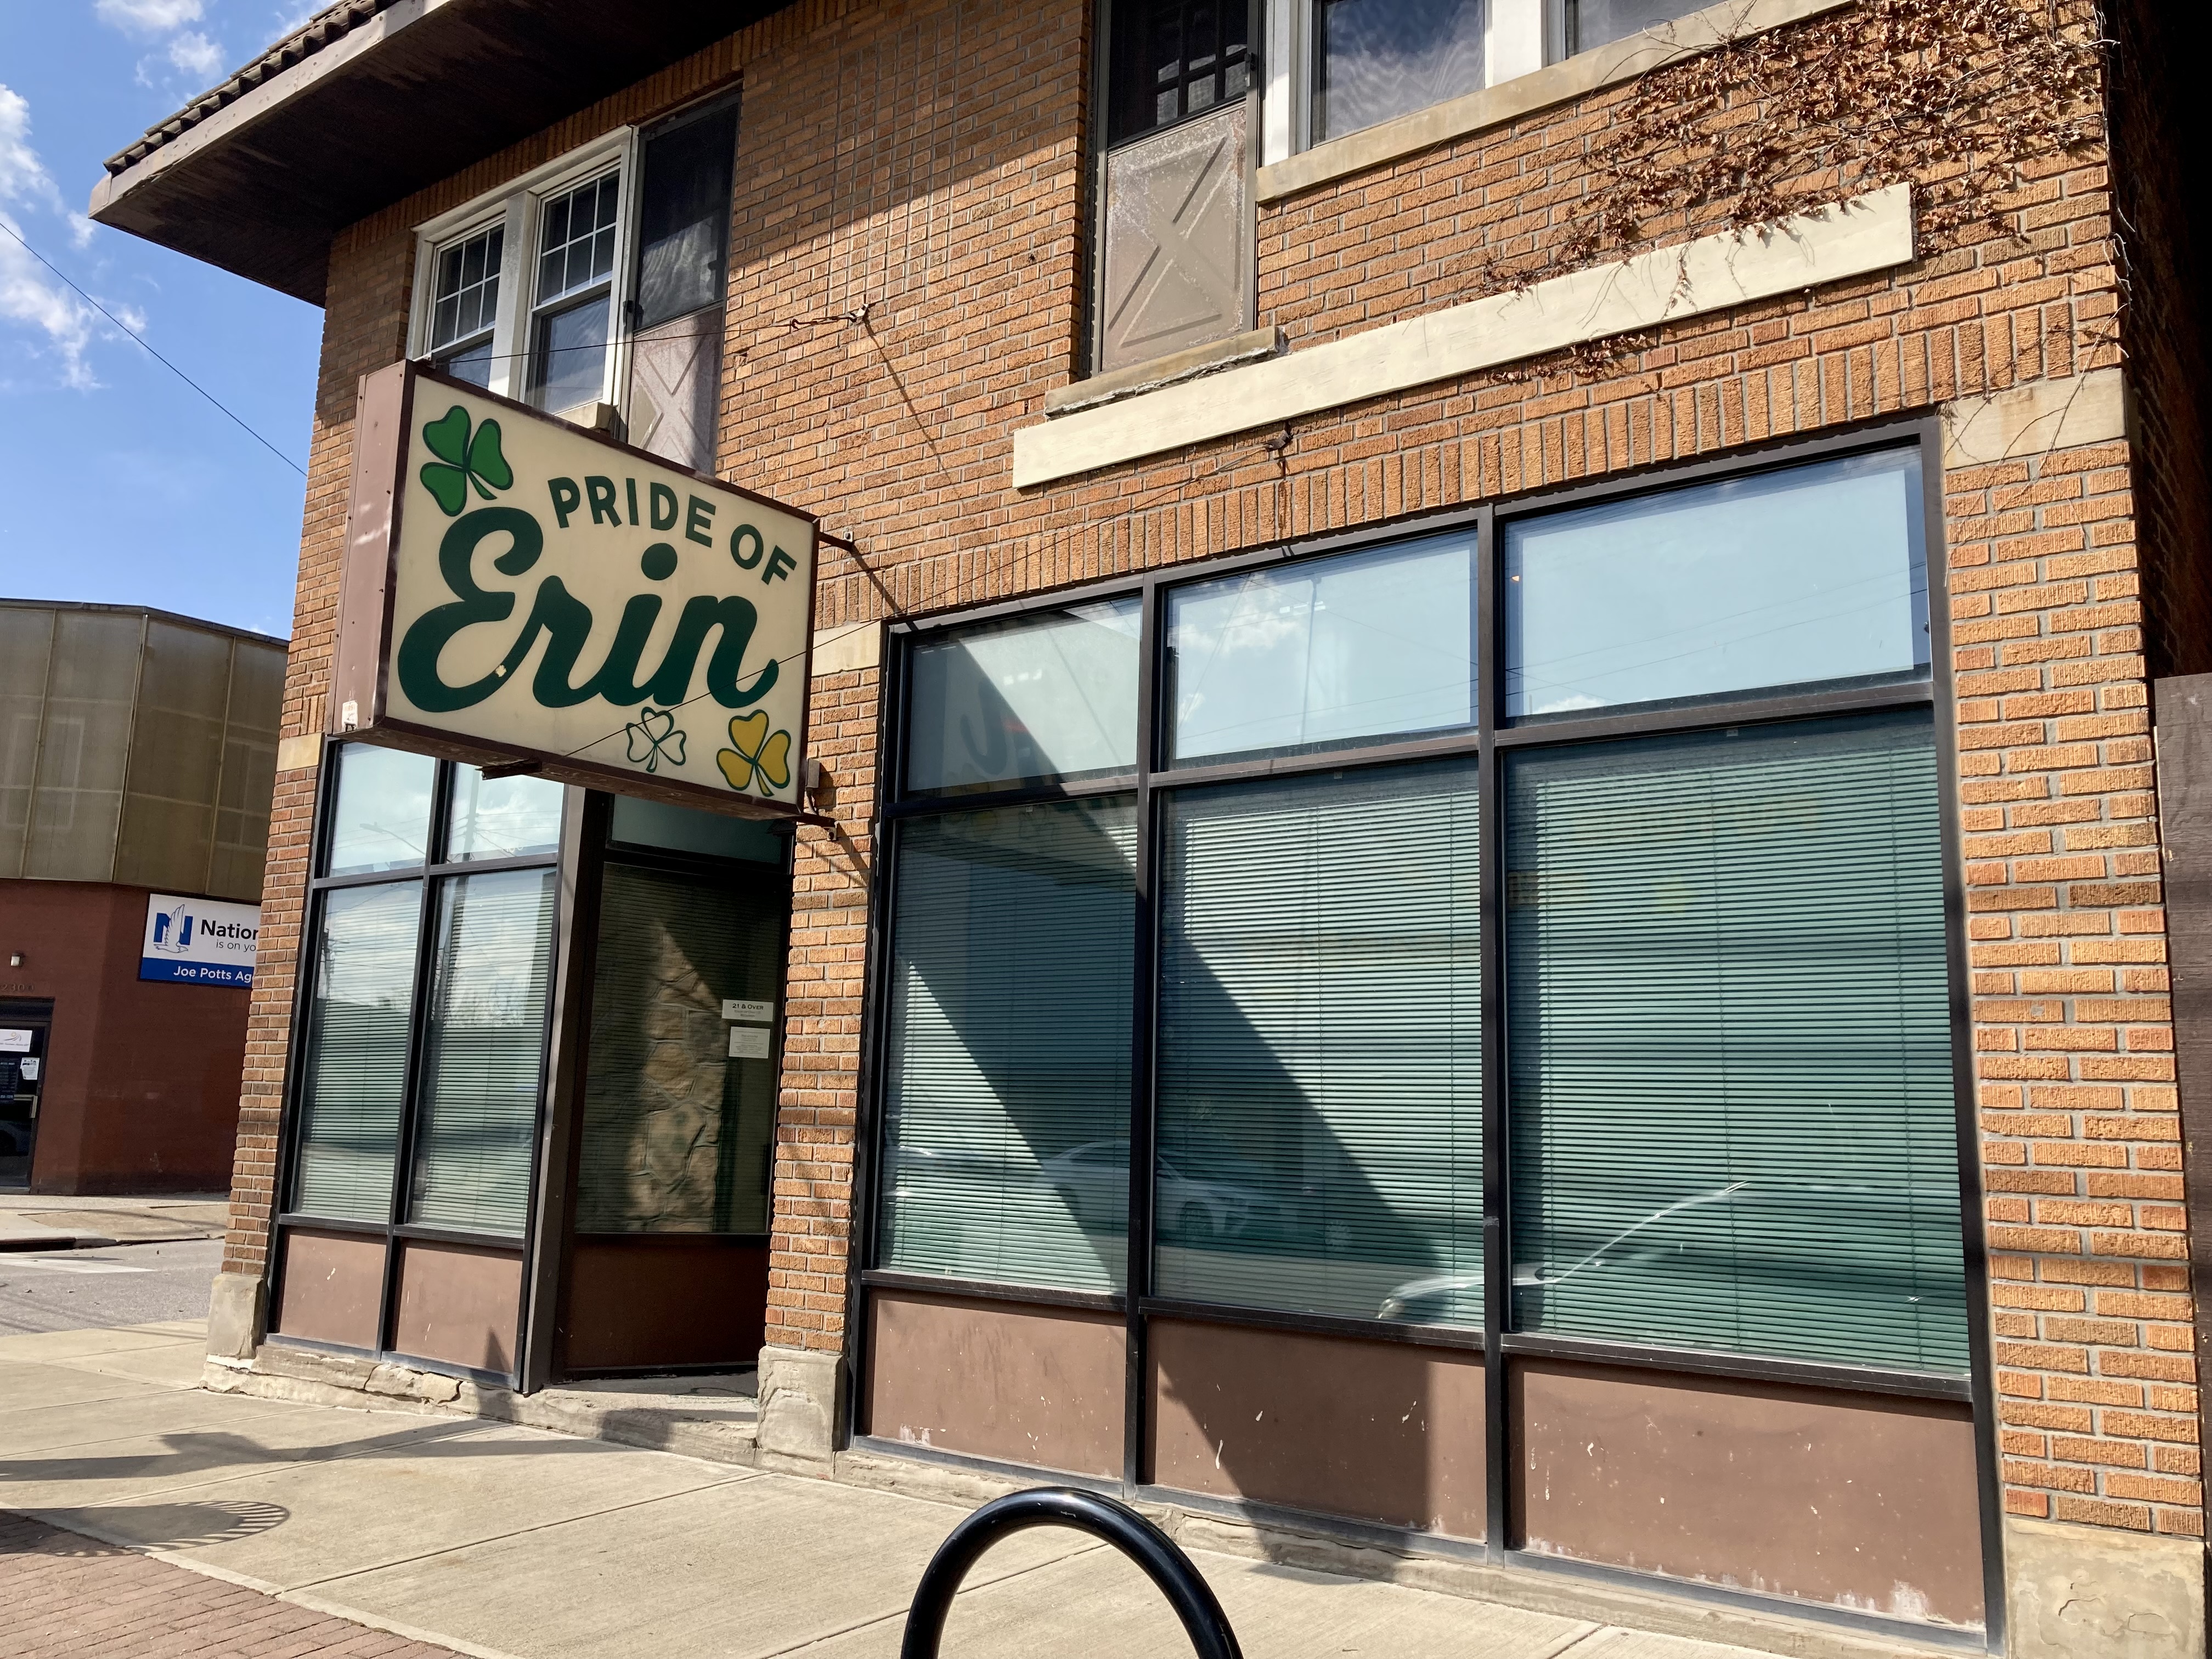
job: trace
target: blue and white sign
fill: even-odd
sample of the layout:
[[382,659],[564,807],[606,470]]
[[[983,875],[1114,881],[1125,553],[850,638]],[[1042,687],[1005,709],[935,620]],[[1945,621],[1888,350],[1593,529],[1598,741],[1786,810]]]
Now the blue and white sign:
[[155,893],[150,896],[138,978],[143,981],[180,981],[237,987],[252,986],[260,922],[260,907]]

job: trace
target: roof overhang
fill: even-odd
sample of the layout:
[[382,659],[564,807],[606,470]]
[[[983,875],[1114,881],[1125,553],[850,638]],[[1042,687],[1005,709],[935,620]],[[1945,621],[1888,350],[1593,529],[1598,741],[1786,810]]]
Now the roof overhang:
[[336,231],[470,166],[779,9],[784,0],[349,0],[117,156],[91,198],[92,218],[317,305],[324,301],[329,245]]

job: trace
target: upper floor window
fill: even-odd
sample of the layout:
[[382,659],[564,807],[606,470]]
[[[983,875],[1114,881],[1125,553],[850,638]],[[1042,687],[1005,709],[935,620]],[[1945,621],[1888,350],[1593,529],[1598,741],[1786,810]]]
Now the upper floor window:
[[428,345],[441,368],[455,377],[488,386],[492,369],[493,340],[505,231],[503,222],[452,242],[439,252],[435,262],[435,285]]
[[1336,137],[1476,90],[1486,84],[1486,40],[1490,23],[1491,0],[1316,0],[1320,12],[1315,33],[1319,47],[1315,94],[1315,138]]
[[736,105],[727,99],[682,113],[644,134],[621,131],[424,229],[412,350],[450,374],[586,424],[604,425],[611,405],[628,441],[696,471],[712,471],[736,129]]
[[1536,71],[1545,64],[1598,48],[1705,9],[1711,0],[1265,0],[1270,42],[1262,147],[1266,161]]
[[1553,57],[1565,57],[1593,50],[1644,30],[1656,27],[1704,8],[1704,0],[1554,0]]
[[1119,142],[1242,98],[1250,85],[1249,9],[1245,0],[1133,0],[1115,11],[1112,69],[1109,76],[1109,142]]

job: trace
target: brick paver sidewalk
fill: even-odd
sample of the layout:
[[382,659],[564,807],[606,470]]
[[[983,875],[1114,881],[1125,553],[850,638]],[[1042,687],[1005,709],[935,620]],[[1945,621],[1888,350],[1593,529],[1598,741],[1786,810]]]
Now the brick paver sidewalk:
[[13,1515],[0,1514],[0,1659],[456,1659],[453,1652],[289,1604],[262,1594]]

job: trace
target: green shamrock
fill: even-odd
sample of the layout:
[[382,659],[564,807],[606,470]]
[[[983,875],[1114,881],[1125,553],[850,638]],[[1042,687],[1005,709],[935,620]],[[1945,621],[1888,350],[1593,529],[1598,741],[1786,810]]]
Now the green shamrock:
[[684,763],[687,734],[676,729],[672,712],[647,705],[641,709],[641,720],[626,726],[628,758],[633,763],[643,763],[647,772],[656,774],[660,759],[665,758],[678,768]]
[[499,422],[487,418],[471,438],[471,420],[463,407],[455,404],[445,416],[424,425],[422,442],[439,460],[425,463],[419,472],[422,482],[448,516],[458,516],[466,502],[469,485],[472,483],[483,500],[492,501],[494,489],[507,489],[514,484],[514,475],[503,455]]

